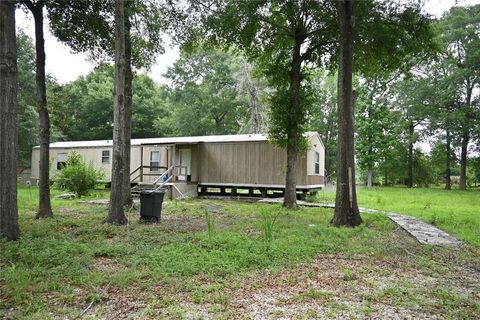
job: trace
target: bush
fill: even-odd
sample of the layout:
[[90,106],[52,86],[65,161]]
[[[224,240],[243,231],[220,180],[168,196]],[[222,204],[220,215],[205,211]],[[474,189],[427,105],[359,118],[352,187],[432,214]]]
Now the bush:
[[69,153],[69,155],[65,166],[56,178],[55,185],[61,189],[64,189],[74,193],[79,197],[86,195],[94,188],[98,180],[104,179],[104,171],[95,170],[92,164],[87,164],[81,156],[76,152]]

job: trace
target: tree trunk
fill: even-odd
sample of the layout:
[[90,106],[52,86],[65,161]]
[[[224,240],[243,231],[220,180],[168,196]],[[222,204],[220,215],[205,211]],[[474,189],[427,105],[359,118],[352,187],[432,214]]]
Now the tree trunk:
[[368,188],[372,188],[373,184],[373,170],[372,168],[368,168],[367,173],[367,186]]
[[12,1],[0,1],[0,179],[1,183],[0,194],[0,238],[5,238],[8,240],[16,240],[19,236],[17,200],[17,179],[16,175],[17,155],[17,112],[18,108],[17,97],[17,63],[15,24],[15,3]]
[[468,145],[470,137],[469,136],[469,132],[465,131],[462,135],[461,149],[460,168],[460,174],[459,189],[462,190],[466,190],[466,183],[467,159]]
[[451,141],[450,132],[447,128],[446,133],[446,178],[445,189],[447,190],[451,190]]
[[251,108],[253,123],[253,134],[257,134],[261,133],[260,124],[260,113],[257,101],[257,94],[255,86],[251,80],[249,82],[249,92],[250,96]]
[[132,52],[130,34],[131,25],[130,21],[129,2],[125,2],[126,6],[125,11],[125,59],[126,63],[125,67],[126,71],[125,78],[125,118],[124,123],[125,127],[124,134],[124,162],[125,166],[124,179],[124,205],[128,206],[132,205],[130,177],[130,165],[132,118],[132,83],[133,79],[132,66]]
[[40,148],[39,171],[39,209],[35,218],[52,217],[53,213],[51,208],[49,174],[50,164],[49,158],[50,128],[49,117],[47,105],[46,90],[45,59],[44,37],[43,28],[43,13],[44,1],[38,1],[35,3],[32,1],[25,1],[24,4],[31,12],[34,18],[35,31],[36,69],[36,91],[37,108],[39,116],[39,134]]
[[43,23],[43,13],[44,1],[38,1],[34,3],[28,0],[25,4],[32,13],[34,18],[35,30],[36,56],[36,90],[37,108],[39,116],[39,124],[40,136],[39,134],[40,146],[39,177],[39,210],[35,218],[53,217],[50,198],[50,183],[49,179],[50,159],[49,151],[50,135],[50,123],[47,105],[46,86],[45,63],[45,55]]
[[126,67],[125,44],[125,31],[124,8],[124,0],[115,0],[115,85],[114,108],[113,150],[112,163],[112,175],[110,199],[109,211],[105,222],[109,223],[122,225],[128,222],[124,212],[124,182],[125,164],[124,160],[125,116],[125,87]]
[[407,178],[407,187],[412,189],[413,185],[413,144],[414,127],[413,122],[410,122],[409,127],[409,136],[408,157],[408,162],[407,167],[408,165],[407,171],[408,169]]
[[295,115],[298,111],[300,104],[301,67],[302,61],[301,54],[301,45],[303,41],[300,37],[296,37],[292,53],[292,61],[290,73],[290,117],[294,118],[289,122],[287,130],[287,165],[285,185],[285,190],[283,206],[292,209],[297,207],[296,196],[296,164],[298,152],[298,124],[295,120]]
[[331,223],[336,226],[345,226],[354,227],[362,223],[357,202],[355,181],[354,142],[354,96],[352,88],[353,60],[353,43],[356,0],[345,0],[336,2],[340,29],[339,48],[338,96],[338,108],[337,127],[338,125],[337,177],[335,211]]

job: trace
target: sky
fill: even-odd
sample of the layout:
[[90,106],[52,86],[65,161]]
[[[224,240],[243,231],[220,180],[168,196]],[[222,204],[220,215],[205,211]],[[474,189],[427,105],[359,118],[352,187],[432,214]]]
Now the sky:
[[[94,68],[95,64],[90,61],[86,54],[75,54],[65,45],[56,40],[46,26],[45,33],[46,70],[56,78],[59,83],[66,83],[74,80],[79,76],[88,74]],[[179,56],[179,50],[178,46],[172,45],[167,37],[165,37],[165,53],[157,56],[155,65],[147,73],[158,83],[167,83],[162,75],[167,71],[167,68],[173,64]],[[480,0],[426,0],[425,11],[436,17],[440,17],[443,13],[456,4],[461,6],[477,4],[480,4]],[[17,10],[16,15],[17,27],[22,29],[25,33],[33,38],[34,36],[33,19],[30,14],[26,14],[21,10]]]

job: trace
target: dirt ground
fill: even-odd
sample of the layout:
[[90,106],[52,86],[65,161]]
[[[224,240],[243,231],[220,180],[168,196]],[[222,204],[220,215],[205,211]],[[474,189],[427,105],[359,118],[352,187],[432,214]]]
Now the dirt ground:
[[[480,319],[480,314],[473,316],[478,308],[472,301],[480,301],[480,266],[476,264],[457,264],[448,262],[444,256],[429,267],[419,267],[415,260],[415,247],[419,245],[402,231],[397,230],[391,244],[397,243],[391,250],[399,250],[397,258],[394,253],[387,257],[374,258],[362,255],[349,256],[338,254],[319,254],[313,261],[280,270],[264,270],[248,275],[227,276],[223,279],[213,279],[205,275],[200,275],[188,280],[186,285],[167,283],[159,284],[148,295],[136,296],[127,290],[123,291],[104,287],[100,302],[87,310],[83,315],[87,318],[126,319]],[[99,268],[113,268],[110,261],[99,261]]]

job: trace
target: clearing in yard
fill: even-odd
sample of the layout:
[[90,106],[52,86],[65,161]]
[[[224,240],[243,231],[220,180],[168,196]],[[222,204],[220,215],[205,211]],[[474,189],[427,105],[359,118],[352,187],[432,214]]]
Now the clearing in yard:
[[[250,319],[310,318],[449,319],[476,318],[480,313],[480,248],[472,242],[461,248],[449,248],[421,245],[392,223],[385,215],[363,214],[364,224],[354,229],[329,227],[332,210],[323,208],[302,208],[297,211],[287,211],[276,205],[200,199],[164,203],[161,224],[139,224],[137,211],[128,213],[130,224],[124,228],[102,224],[108,207],[82,203],[78,200],[54,200],[55,218],[35,221],[36,189],[32,188],[30,196],[28,189],[20,189],[20,219],[22,238],[15,242],[0,242],[0,318],[31,319],[69,318],[110,319],[222,319],[243,318]],[[96,198],[106,197],[105,192]]]

